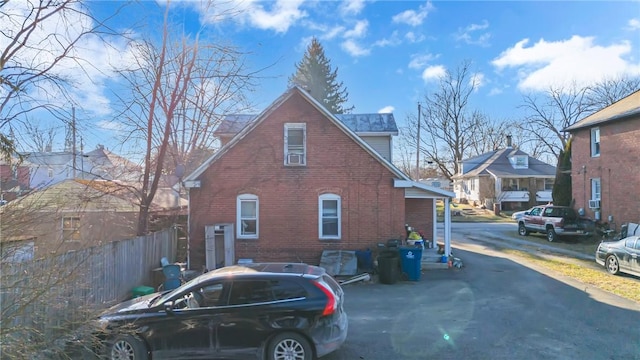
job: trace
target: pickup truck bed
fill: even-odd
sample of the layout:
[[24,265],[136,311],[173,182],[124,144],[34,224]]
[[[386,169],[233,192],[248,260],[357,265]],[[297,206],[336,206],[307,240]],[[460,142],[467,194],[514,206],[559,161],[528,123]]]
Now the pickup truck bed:
[[589,220],[580,218],[575,210],[569,207],[548,205],[543,206],[536,206],[526,213],[518,222],[518,231],[521,236],[525,236],[531,233],[537,232],[546,234],[547,240],[551,242],[557,240],[559,236],[592,236],[592,228],[588,226]]

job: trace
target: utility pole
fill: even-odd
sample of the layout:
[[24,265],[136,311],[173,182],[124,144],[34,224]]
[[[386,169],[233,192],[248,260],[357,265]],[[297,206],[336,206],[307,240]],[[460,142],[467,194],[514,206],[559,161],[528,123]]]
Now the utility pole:
[[76,177],[76,128],[75,111],[75,107],[72,107],[72,159],[73,175],[73,179],[77,178]]
[[416,156],[416,173],[415,180],[419,182],[420,174],[419,162],[420,144],[420,140],[421,118],[421,105],[418,101],[418,116],[417,131],[417,135]]

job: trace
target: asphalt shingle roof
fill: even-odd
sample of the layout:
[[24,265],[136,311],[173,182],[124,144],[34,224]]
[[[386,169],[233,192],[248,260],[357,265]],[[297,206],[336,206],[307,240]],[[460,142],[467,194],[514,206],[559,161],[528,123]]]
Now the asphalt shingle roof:
[[620,120],[635,116],[640,116],[640,89],[626,97],[606,107],[587,117],[562,130],[565,131],[572,131],[612,121]]
[[[393,114],[389,113],[377,113],[373,114],[337,114],[334,116],[355,133],[381,133],[394,135],[398,135],[398,129]],[[216,131],[217,135],[234,135],[241,131],[246,126],[258,116],[256,115],[246,114],[233,114],[225,116]]]
[[[471,177],[492,174],[501,177],[518,177],[555,176],[556,171],[555,167],[532,157],[526,153],[518,149],[508,148],[496,150],[468,159],[463,160],[463,172],[462,177]],[[528,168],[524,169],[514,168],[509,160],[509,158],[518,155],[528,157]]]

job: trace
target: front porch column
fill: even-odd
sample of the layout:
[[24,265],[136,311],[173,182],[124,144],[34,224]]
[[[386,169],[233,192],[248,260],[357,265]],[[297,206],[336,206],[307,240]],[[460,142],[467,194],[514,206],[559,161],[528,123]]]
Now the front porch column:
[[448,197],[444,199],[444,235],[445,255],[451,255],[451,217],[450,204],[450,200]]
[[437,200],[438,199],[434,198],[432,204],[432,235],[433,233],[432,240],[431,239],[432,244],[431,248],[436,248],[437,246],[437,237],[438,239],[437,232],[437,204],[436,206]]

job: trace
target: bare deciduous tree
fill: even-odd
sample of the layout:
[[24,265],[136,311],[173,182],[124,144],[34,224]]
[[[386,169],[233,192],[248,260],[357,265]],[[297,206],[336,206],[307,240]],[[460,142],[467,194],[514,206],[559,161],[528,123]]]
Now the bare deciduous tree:
[[[201,41],[199,32],[191,39],[179,31],[170,31],[169,8],[167,6],[160,44],[156,44],[150,40],[132,42],[135,64],[118,71],[130,94],[118,96],[122,107],[118,117],[125,120],[124,126],[131,130],[125,141],[144,143],[143,176],[139,194],[140,208],[138,235],[147,233],[149,224],[148,213],[162,176],[171,173],[181,164],[191,170],[213,152],[214,141],[213,132],[223,115],[233,111],[240,111],[248,107],[245,92],[251,89],[254,74],[246,71],[243,61],[243,53],[230,45],[218,45],[208,41]],[[176,40],[172,34],[180,34]]]
[[73,102],[69,90],[75,81],[67,69],[74,68],[75,74],[82,74],[92,67],[90,59],[84,59],[79,55],[78,48],[83,46],[83,41],[90,37],[99,41],[103,35],[115,35],[104,23],[91,15],[81,0],[33,0],[31,1],[0,1],[0,90],[3,94],[0,98],[0,130],[5,129],[0,135],[1,151],[3,157],[8,158],[15,152],[16,143],[6,135],[10,123],[15,127],[20,123],[26,123],[28,115],[37,112],[65,121],[71,118],[70,110],[66,105]]
[[560,151],[566,147],[570,135],[561,131],[596,111],[613,103],[640,89],[640,78],[628,77],[619,77],[612,79],[606,79],[589,87],[579,88],[575,86],[561,87],[552,87],[541,95],[526,95],[522,106],[527,114],[524,120],[518,125],[524,133],[530,135],[529,142],[534,144],[540,155],[547,155],[554,159],[558,157]]
[[[459,171],[459,161],[472,152],[477,141],[480,125],[484,119],[484,115],[469,108],[469,99],[477,85],[471,73],[469,62],[463,62],[454,72],[448,71],[444,77],[440,79],[438,88],[434,91],[425,95],[425,105],[422,109],[420,128],[425,129],[420,138],[420,152],[422,158],[433,163],[443,175],[449,179]],[[417,122],[409,119],[410,129],[407,140],[410,146],[415,146],[417,141]]]

